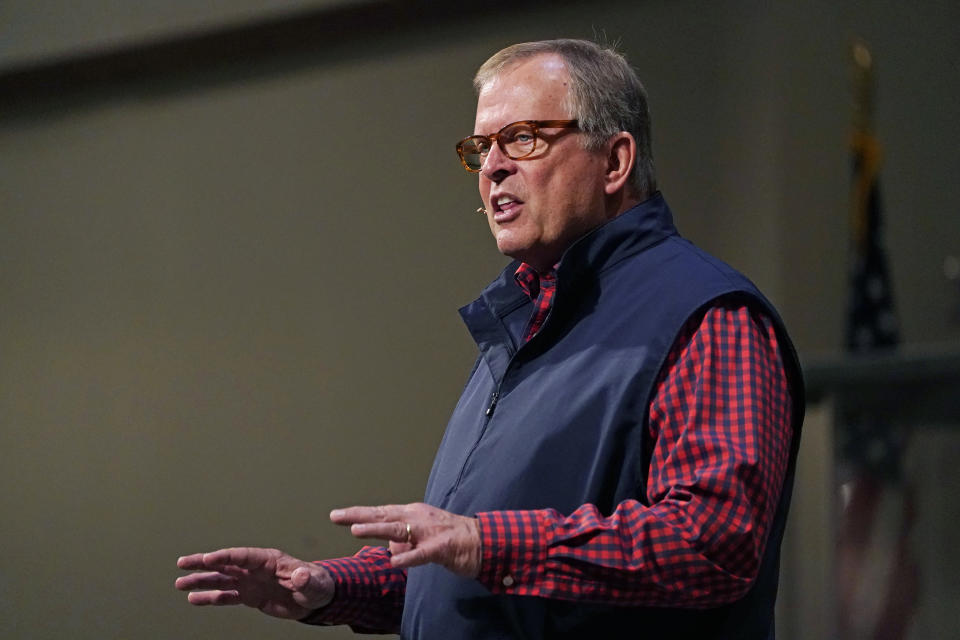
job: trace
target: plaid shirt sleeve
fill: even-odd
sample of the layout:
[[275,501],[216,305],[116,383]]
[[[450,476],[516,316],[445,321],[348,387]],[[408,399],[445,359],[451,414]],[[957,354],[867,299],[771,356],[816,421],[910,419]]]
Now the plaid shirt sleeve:
[[721,300],[701,318],[690,323],[676,342],[662,370],[650,408],[647,436],[649,463],[644,499],[623,501],[608,517],[589,504],[566,516],[551,509],[478,513],[483,547],[479,580],[494,593],[630,605],[708,607],[730,602],[744,595],[756,577],[785,476],[792,434],[790,395],[773,325],[768,318],[736,304],[728,305]]
[[320,625],[349,625],[357,633],[399,633],[406,582],[406,571],[391,566],[389,550],[384,547],[363,547],[355,556],[321,561],[316,563],[329,571],[336,584],[334,599],[327,605],[301,621],[306,623]]

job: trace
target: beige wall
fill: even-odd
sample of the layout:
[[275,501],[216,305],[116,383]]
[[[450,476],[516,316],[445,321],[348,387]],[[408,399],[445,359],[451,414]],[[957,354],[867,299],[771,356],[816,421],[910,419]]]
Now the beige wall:
[[117,2],[109,0],[5,0],[0,6],[0,68],[20,64],[39,62],[52,57],[62,58],[214,29],[244,24],[256,20],[280,18],[298,12],[369,3],[369,0],[231,0],[227,2],[198,2],[194,0],[170,0],[139,2]]
[[602,33],[619,41],[650,89],[661,185],[687,235],[747,272],[778,302],[804,353],[838,347],[843,322],[847,178],[846,39],[857,30],[872,42],[881,68],[880,129],[887,147],[888,242],[908,342],[960,340],[947,312],[957,301],[938,272],[945,253],[960,253],[957,181],[957,8],[898,8],[814,1],[795,6],[693,2],[591,3],[447,26],[384,35],[339,53],[184,78],[0,115],[0,514],[0,637],[267,637],[319,633],[247,612],[192,610],[172,587],[177,554],[234,544],[272,545],[309,558],[349,553],[356,544],[326,522],[326,512],[336,505],[418,500],[446,419],[473,359],[473,349],[456,313],[503,265],[478,215],[475,181],[459,168],[452,145],[473,126],[471,73],[488,54],[514,40]]

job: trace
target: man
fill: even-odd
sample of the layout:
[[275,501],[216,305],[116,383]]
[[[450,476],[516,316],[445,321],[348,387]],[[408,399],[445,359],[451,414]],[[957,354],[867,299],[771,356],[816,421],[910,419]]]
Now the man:
[[491,57],[477,73],[478,105],[474,133],[457,145],[463,167],[478,174],[483,209],[500,251],[515,260],[475,301],[460,311],[481,352],[441,443],[427,486],[425,504],[355,507],[330,513],[358,537],[390,540],[389,547],[366,547],[354,557],[309,564],[275,550],[240,548],[182,557],[178,566],[199,571],[176,581],[194,604],[247,604],[270,614],[317,624],[349,624],[357,631],[398,632],[409,638],[541,638],[622,637],[772,638],[779,551],[790,493],[803,404],[802,384],[795,355],[776,312],[747,279],[677,236],[666,203],[655,189],[646,101],[642,85],[620,55],[589,42],[564,40],[514,45]]

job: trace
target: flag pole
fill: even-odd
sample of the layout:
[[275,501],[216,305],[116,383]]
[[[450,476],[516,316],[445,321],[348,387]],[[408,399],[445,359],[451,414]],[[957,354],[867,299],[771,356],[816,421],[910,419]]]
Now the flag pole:
[[867,213],[869,205],[870,190],[879,172],[881,161],[881,150],[873,130],[875,80],[872,54],[864,41],[858,39],[853,42],[851,50],[853,65],[853,125],[851,137],[851,151],[861,164],[855,176],[850,214],[852,237],[855,255],[863,255],[866,250],[868,226]]
[[846,345],[848,351],[862,353],[880,348],[895,347],[900,338],[894,309],[888,266],[882,240],[879,176],[882,159],[881,147],[873,130],[876,82],[874,58],[864,41],[855,40],[851,49],[853,65],[853,123],[850,144],[853,174],[850,210],[851,273],[850,305],[848,311]]
[[[918,595],[918,566],[909,549],[914,507],[913,488],[903,463],[908,435],[906,425],[892,420],[880,409],[866,401],[846,407],[836,442],[838,477],[841,483],[841,513],[837,530],[836,565],[839,637],[899,640],[907,638]],[[899,337],[887,259],[882,240],[882,206],[879,181],[881,150],[874,128],[876,82],[874,58],[864,42],[856,40],[851,47],[853,66],[853,121],[850,144],[852,165],[850,298],[846,331],[846,349],[860,357],[897,347]]]

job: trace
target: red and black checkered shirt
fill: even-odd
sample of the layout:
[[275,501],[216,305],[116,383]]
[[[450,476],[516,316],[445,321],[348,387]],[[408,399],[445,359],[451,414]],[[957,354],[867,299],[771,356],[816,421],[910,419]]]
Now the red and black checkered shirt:
[[[626,605],[708,607],[734,601],[748,590],[758,570],[787,469],[792,432],[790,395],[772,321],[737,302],[719,300],[701,316],[691,319],[674,344],[657,381],[650,409],[647,435],[649,463],[644,500],[625,500],[607,517],[588,504],[567,515],[550,509],[477,513],[482,537],[482,563],[478,580],[495,593]],[[406,573],[391,566],[386,548],[367,546],[353,557],[321,562],[337,581],[336,598],[313,622],[348,623],[358,630],[397,631],[402,610]],[[536,301],[526,339],[537,333],[551,307],[556,281],[554,273],[542,275],[523,264],[516,274],[517,283]]]

